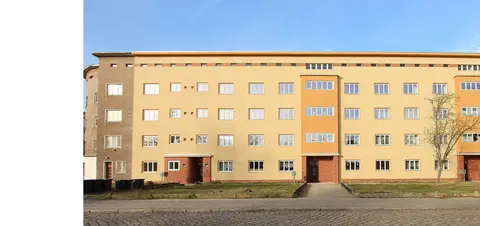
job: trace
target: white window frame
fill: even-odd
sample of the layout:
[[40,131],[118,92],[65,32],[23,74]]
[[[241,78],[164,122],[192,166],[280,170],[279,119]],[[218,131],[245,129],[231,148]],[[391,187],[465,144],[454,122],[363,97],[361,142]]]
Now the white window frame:
[[322,81],[313,80],[309,81],[306,81],[305,84],[305,90],[334,90],[334,82],[332,81]]
[[234,83],[219,83],[218,86],[218,94],[225,95],[232,95],[234,94],[234,90],[235,88]]
[[295,144],[295,138],[294,134],[279,134],[278,140],[279,142],[279,146],[294,146]]
[[144,95],[159,95],[159,84],[157,83],[144,83]]
[[[360,118],[360,108],[345,108],[344,111],[345,116],[345,120],[359,120]],[[354,117],[351,117],[352,116]]]
[[[123,113],[121,109],[106,109],[105,112],[105,116],[106,122],[122,122]],[[118,117],[118,120],[113,120],[116,119],[117,119]]]
[[217,163],[217,171],[220,172],[233,172],[233,169],[234,161],[228,160],[219,160]]
[[143,121],[158,121],[158,113],[159,115],[158,109],[144,109],[143,112]]
[[386,95],[390,94],[389,83],[374,83],[374,94],[377,95]]
[[360,144],[360,140],[361,138],[360,134],[345,134],[345,145],[348,146],[359,146]]
[[361,166],[360,165],[360,160],[345,160],[345,171],[359,171]]
[[182,83],[170,83],[170,92],[174,93],[178,92],[182,92]]
[[168,161],[167,163],[168,169],[168,171],[180,171],[180,161],[176,160],[172,161]]
[[480,65],[458,65],[458,70],[461,71],[480,71]]
[[[104,140],[104,145],[105,149],[112,149],[121,148],[121,142],[122,138],[121,135],[105,135]],[[112,139],[111,143],[108,139],[112,138],[111,139],[115,138],[116,139],[115,142]],[[113,143],[117,143],[115,147]]]
[[249,83],[249,94],[253,95],[257,95],[264,94],[264,83]]
[[464,116],[480,116],[480,107],[461,107],[461,115]]
[[232,108],[222,108],[218,109],[218,120],[234,120],[234,109]]
[[419,91],[419,87],[418,83],[404,83],[404,94],[409,95],[418,95]]
[[440,120],[447,119],[449,116],[449,112],[447,108],[440,108],[438,112],[434,112],[435,121],[436,120]]
[[106,84],[106,91],[108,96],[119,96],[123,95],[123,84],[117,83],[108,83],[110,84]]
[[404,144],[407,146],[416,146],[420,145],[420,135],[418,134],[404,134]]
[[405,170],[408,171],[419,171],[420,169],[420,160],[414,160],[409,159],[405,160]]
[[419,120],[419,108],[414,108],[410,107],[408,108],[404,108],[404,120]]
[[[390,146],[391,144],[391,135],[389,134],[375,134],[375,145],[378,146]],[[381,142],[376,142],[379,141]]]
[[279,160],[279,172],[290,172],[294,171],[294,160]]
[[279,94],[285,95],[294,94],[294,83],[292,82],[280,82],[279,85]]
[[480,90],[480,81],[476,82],[478,81],[464,81],[466,82],[461,82],[461,90]]
[[335,141],[334,134],[335,133],[306,133],[305,136],[305,142],[308,143],[332,143]]
[[197,83],[197,92],[208,92],[209,88],[208,90],[209,86],[208,88],[208,83],[202,82],[201,83]]
[[[443,165],[443,170],[441,171],[448,170],[449,170],[449,160],[445,160],[444,164]],[[435,171],[438,171],[439,169],[438,160],[434,160],[434,163]]]
[[359,89],[359,83],[345,83],[344,86],[344,94],[351,95],[355,95],[359,94],[360,90]]
[[433,83],[432,88],[432,93],[435,94],[444,94],[448,93],[448,87],[447,83]]
[[177,134],[172,134],[170,135],[169,136],[169,144],[180,144],[181,142],[181,136]]
[[208,135],[204,134],[197,134],[196,137],[196,144],[208,144]]
[[265,112],[264,108],[249,108],[249,120],[264,120],[265,118]]
[[[142,161],[142,173],[154,173],[158,172],[158,162],[154,161]],[[146,168],[145,170],[145,163],[147,167]],[[156,171],[155,169],[156,167]]]
[[222,135],[218,135],[218,146],[221,147],[232,147],[234,144],[234,137],[233,135],[221,134]]
[[[279,108],[278,113],[279,111],[278,119],[281,120],[294,120],[295,118],[295,113],[294,108]],[[285,117],[286,116],[288,117]]]
[[248,146],[264,146],[264,135],[262,134],[249,134],[248,137]]
[[177,119],[181,118],[182,112],[182,110],[177,108],[172,108],[169,110],[169,114],[170,118],[173,118]]
[[462,142],[469,143],[475,143],[480,142],[480,133],[464,133],[462,136]]
[[329,63],[307,63],[305,68],[307,69],[305,70],[331,70],[333,68],[333,64]]
[[[390,171],[391,167],[390,160],[375,160],[375,170],[378,171]],[[381,163],[380,164],[380,166],[381,167],[377,168],[377,162]],[[388,168],[387,165],[387,161],[388,163]],[[383,162],[383,166],[382,168],[382,164]]]
[[305,112],[307,117],[308,116],[334,116],[334,108],[332,107],[306,107]]
[[[264,161],[262,160],[249,160],[248,163],[248,172],[263,172],[264,170]],[[252,162],[253,164],[253,169],[251,166],[250,168]]]
[[390,108],[374,108],[375,113],[374,111],[375,120],[389,120],[390,118]]
[[118,174],[125,174],[126,172],[126,166],[127,162],[125,161],[115,161],[115,172]]
[[197,118],[208,118],[208,109],[206,108],[197,108]]
[[149,147],[147,148],[154,147],[158,147],[158,136],[154,135],[143,135],[142,138],[142,147]]

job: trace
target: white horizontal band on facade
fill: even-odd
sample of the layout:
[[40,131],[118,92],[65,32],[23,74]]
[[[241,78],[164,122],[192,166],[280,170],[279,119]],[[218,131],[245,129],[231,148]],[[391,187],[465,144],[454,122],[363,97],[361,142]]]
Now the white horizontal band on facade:
[[164,154],[164,157],[212,157],[212,155],[210,154]]
[[339,156],[339,153],[302,153],[301,156]]
[[467,155],[480,155],[480,152],[474,153],[476,152],[460,152],[456,154],[459,155],[464,156]]

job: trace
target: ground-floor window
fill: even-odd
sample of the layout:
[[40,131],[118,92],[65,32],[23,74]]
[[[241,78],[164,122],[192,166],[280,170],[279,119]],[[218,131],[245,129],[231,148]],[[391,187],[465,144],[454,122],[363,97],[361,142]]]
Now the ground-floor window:
[[126,173],[126,161],[116,161],[116,171],[118,174],[122,174]]
[[360,170],[360,160],[347,160],[345,161],[346,165],[346,170],[349,171],[355,171]]
[[168,170],[171,171],[179,171],[180,161],[168,161]]
[[376,170],[381,171],[385,171],[390,170],[390,160],[376,160]]
[[143,168],[142,166],[143,172],[157,172],[157,162],[142,162]]
[[280,172],[286,172],[293,171],[294,169],[294,161],[292,160],[280,160],[279,163],[279,168]]
[[[449,168],[449,160],[445,160],[443,166],[443,170],[448,170]],[[436,160],[434,161],[435,169],[436,170],[440,169],[439,168],[438,160]]]
[[420,170],[420,161],[418,160],[405,160],[405,169],[409,171],[412,170]]
[[249,161],[249,172],[263,172],[264,164],[264,162],[262,161]]
[[221,172],[233,172],[233,161],[218,161],[218,171]]

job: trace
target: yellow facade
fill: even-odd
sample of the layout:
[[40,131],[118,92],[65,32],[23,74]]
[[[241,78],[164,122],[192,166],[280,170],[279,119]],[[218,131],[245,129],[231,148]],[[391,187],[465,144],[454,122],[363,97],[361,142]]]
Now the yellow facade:
[[[353,180],[428,180],[436,177],[432,148],[422,140],[424,128],[429,122],[425,119],[432,113],[425,98],[432,96],[432,84],[437,83],[446,83],[448,92],[459,93],[459,78],[480,81],[480,71],[459,71],[457,65],[480,65],[480,54],[410,54],[378,53],[374,54],[322,53],[297,54],[293,53],[233,53],[216,54],[200,53],[148,53],[134,52],[125,57],[98,53],[100,72],[115,74],[127,70],[133,70],[133,83],[123,84],[125,90],[127,86],[133,87],[132,115],[123,115],[132,118],[132,125],[126,135],[131,137],[131,149],[122,151],[128,152],[131,178],[144,178],[148,181],[169,180],[160,176],[160,172],[166,171],[166,157],[196,157],[211,156],[211,164],[202,170],[210,170],[212,181],[284,181],[292,179],[292,172],[279,172],[279,160],[293,160],[297,180],[306,180],[308,156],[339,156],[331,161],[338,161],[339,170],[333,165],[332,171],[338,170],[333,182]],[[305,143],[306,132],[334,132],[334,143]],[[307,106],[334,107],[334,116],[305,116],[305,110]],[[334,81],[334,90],[305,90],[305,81]],[[480,106],[480,90],[460,93],[464,104],[471,106]],[[456,179],[458,175],[456,154],[450,158],[448,170],[444,171],[442,178]],[[221,134],[234,135],[234,144],[230,147],[219,147],[217,137]],[[264,146],[248,146],[248,134],[264,134]],[[360,120],[345,120],[344,108],[360,108]],[[234,109],[234,120],[219,120],[218,111],[221,107]],[[388,83],[390,88],[389,95],[374,95],[374,83]],[[405,146],[404,134],[420,134],[420,144],[415,146]],[[219,83],[234,83],[234,95],[219,95]],[[419,108],[419,120],[404,120],[404,108]],[[294,108],[294,120],[279,120],[279,108]],[[143,109],[158,109],[158,121],[143,121]],[[294,146],[279,146],[279,134],[294,134]],[[142,147],[144,135],[158,135],[158,147]],[[374,108],[390,108],[390,119],[379,120],[374,117]],[[375,134],[390,134],[391,140],[390,145],[382,146],[375,145]],[[264,109],[264,120],[249,120],[249,111],[252,107]],[[144,95],[144,87],[146,83],[160,84],[159,95]],[[264,160],[263,172],[248,172],[250,160]],[[294,82],[294,94],[279,94],[279,83]],[[158,163],[158,172],[142,172],[142,161],[154,161]],[[233,172],[218,172],[218,161],[234,161]],[[360,144],[353,146],[345,145],[345,134],[360,134]],[[332,69],[305,70],[308,63],[332,63]],[[249,94],[249,83],[264,83],[264,94]],[[359,83],[359,94],[344,94],[344,83]],[[404,95],[404,83],[418,83],[418,94]],[[345,160],[360,160],[360,169],[355,171],[345,171]],[[390,170],[378,171],[375,167],[375,160],[390,160]],[[420,160],[420,170],[405,170],[405,160]],[[467,143],[468,153],[480,154],[480,143]],[[197,118],[197,108],[208,108],[208,118]],[[196,144],[197,134],[208,135],[208,144]],[[169,135],[181,135],[180,144],[169,144]],[[170,92],[170,83],[181,83],[181,92]],[[208,92],[197,92],[197,83],[208,83]],[[170,118],[170,109],[181,109],[181,118]],[[108,157],[108,150],[99,150],[100,155]],[[118,63],[118,68],[111,68],[111,63]],[[125,63],[131,63],[133,68],[126,68]],[[102,149],[102,143],[97,148]]]

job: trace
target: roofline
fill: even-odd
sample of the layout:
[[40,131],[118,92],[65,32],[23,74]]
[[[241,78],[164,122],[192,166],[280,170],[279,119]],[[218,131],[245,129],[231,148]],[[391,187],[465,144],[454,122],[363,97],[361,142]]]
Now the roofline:
[[88,65],[88,66],[84,68],[83,73],[83,78],[86,79],[86,75],[90,70],[98,68],[100,66],[97,64],[91,64],[93,65]]
[[199,57],[204,56],[214,56],[218,57],[220,56],[231,57],[240,56],[285,57],[418,57],[441,58],[480,58],[480,53],[473,53],[435,52],[311,52],[289,51],[291,52],[283,51],[209,51],[135,51],[131,52],[97,52],[91,54],[97,57],[133,57],[137,56],[150,57],[158,56],[171,57],[190,57],[195,56]]

